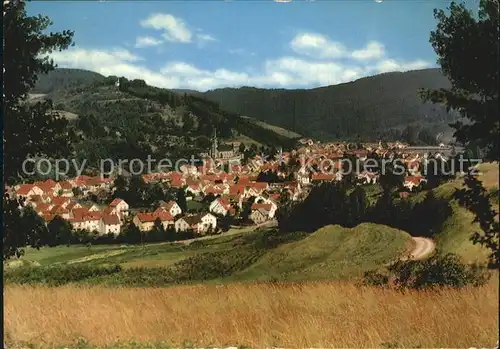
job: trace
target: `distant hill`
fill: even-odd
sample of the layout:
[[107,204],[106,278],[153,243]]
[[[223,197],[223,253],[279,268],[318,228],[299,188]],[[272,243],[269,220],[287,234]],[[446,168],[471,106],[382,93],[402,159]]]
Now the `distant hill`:
[[451,84],[439,69],[427,69],[416,71],[387,73],[360,79],[353,82],[319,88],[290,90],[282,89],[263,89],[250,87],[217,89],[205,92],[203,96],[220,104],[221,108],[267,122],[301,134],[325,140],[334,139],[357,138],[365,139],[376,138],[391,129],[398,129],[412,123],[425,125],[429,127],[442,127],[456,119],[455,115],[448,114],[442,106],[422,103],[418,93],[419,88],[448,88]]
[[46,74],[39,76],[36,86],[31,92],[34,94],[47,94],[57,90],[68,88],[73,88],[78,86],[85,85],[95,82],[104,80],[105,78],[103,75],[93,72],[87,70],[58,68]]
[[80,139],[76,146],[76,155],[94,164],[104,158],[119,159],[145,158],[150,154],[159,158],[167,156],[171,159],[186,158],[208,150],[210,146],[210,139],[215,128],[219,137],[223,142],[235,141],[272,147],[291,148],[300,136],[278,127],[232,113],[221,109],[218,104],[205,98],[201,95],[190,95],[147,85],[143,80],[130,80],[114,76],[106,77],[89,71],[69,69],[58,69],[40,78],[30,96],[31,101],[35,102],[41,98],[50,98],[54,104],[54,108],[70,121]]

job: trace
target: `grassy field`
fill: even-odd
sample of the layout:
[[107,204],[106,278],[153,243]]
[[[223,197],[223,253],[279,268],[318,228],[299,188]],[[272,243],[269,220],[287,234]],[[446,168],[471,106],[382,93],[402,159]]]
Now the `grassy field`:
[[342,227],[337,225],[324,227],[304,239],[279,246],[265,254],[261,259],[245,270],[235,275],[235,279],[260,279],[269,280],[269,278],[280,280],[296,281],[334,279],[347,279],[361,276],[363,271],[378,267],[398,258],[411,248],[413,242],[408,234],[402,231],[375,224],[365,223],[351,229]]
[[[360,277],[365,270],[379,267],[401,256],[403,252],[411,247],[413,241],[407,233],[381,225],[371,224],[362,224],[357,227],[350,229],[337,226],[327,226],[312,234],[296,234],[281,236],[270,229],[218,237],[210,240],[201,240],[189,245],[180,244],[152,244],[141,246],[77,246],[34,249],[28,249],[22,260],[25,264],[48,266],[86,264],[97,266],[108,266],[118,264],[125,268],[136,267],[172,267],[179,274],[185,275],[188,270],[193,280],[207,279],[217,279],[217,281],[282,280],[296,281],[301,280],[344,279]],[[224,277],[198,277],[205,269],[212,269],[215,276],[218,269]],[[10,267],[19,267],[19,262],[15,261]]]
[[280,135],[290,138],[299,138],[302,136],[301,135],[290,130],[288,130],[278,126],[269,124],[265,122],[249,117],[243,117],[246,119],[252,120],[253,122],[261,127],[268,129]]
[[221,287],[210,285],[184,286],[169,288],[114,288],[66,286],[53,288],[7,285],[4,291],[5,340],[7,344],[35,343],[43,347],[74,343],[79,339],[98,346],[131,342],[153,343],[163,341],[180,347],[188,342],[198,346],[217,346],[240,345],[256,348],[276,346],[294,348],[320,347],[393,348],[493,347],[497,340],[498,316],[498,282],[494,279],[489,285],[478,288],[405,293],[374,288],[360,288],[345,282],[323,282],[304,284],[232,284]]

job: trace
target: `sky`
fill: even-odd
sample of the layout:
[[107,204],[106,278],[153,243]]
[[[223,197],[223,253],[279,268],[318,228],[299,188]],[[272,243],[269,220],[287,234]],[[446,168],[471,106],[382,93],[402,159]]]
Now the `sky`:
[[387,0],[379,3],[372,0],[293,1],[289,2],[263,1],[143,1],[45,1],[30,2],[27,6],[28,15],[46,14],[53,22],[50,31],[74,30],[74,46],[62,52],[53,52],[51,56],[59,67],[88,69],[106,75],[123,76],[130,79],[143,79],[150,85],[166,88],[183,88],[203,91],[224,87],[253,86],[267,88],[311,88],[347,82],[363,77],[391,71],[403,71],[436,67],[436,56],[429,42],[429,33],[437,27],[432,9],[448,7],[448,1],[422,0]]

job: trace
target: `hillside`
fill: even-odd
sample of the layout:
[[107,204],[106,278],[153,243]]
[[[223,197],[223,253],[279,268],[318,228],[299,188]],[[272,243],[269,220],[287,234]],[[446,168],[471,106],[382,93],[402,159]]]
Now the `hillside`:
[[338,225],[323,227],[301,240],[282,245],[268,252],[254,264],[234,278],[239,279],[253,279],[268,280],[272,278],[282,280],[294,281],[342,279],[360,277],[364,271],[379,267],[400,257],[412,243],[410,235],[402,231],[381,225],[369,223],[363,223],[354,228],[344,228]]
[[113,76],[107,77],[88,71],[71,69],[57,69],[47,75],[41,76],[30,97],[34,103],[41,98],[50,98],[54,103],[54,108],[69,119],[81,139],[75,146],[77,157],[86,158],[91,163],[96,163],[99,159],[144,158],[149,154],[162,158],[167,155],[174,159],[193,155],[207,150],[210,145],[210,139],[215,128],[221,141],[240,140],[249,144],[254,143],[266,146],[280,146],[287,148],[293,146],[298,135],[288,133],[281,128],[237,115],[219,108],[218,104],[199,96],[188,95],[170,90],[149,86],[142,80],[129,80]]
[[[263,89],[250,87],[217,89],[203,93],[206,98],[218,102],[222,108],[280,126],[299,133],[321,139],[357,138],[358,136],[364,139],[376,138],[387,130],[400,128],[412,123],[425,123],[427,127],[441,126],[454,119],[441,106],[423,103],[418,95],[418,88],[445,88],[450,86],[449,82],[438,69],[427,69],[401,73],[397,72],[382,74],[360,79],[353,82],[307,90]],[[388,133],[389,137],[395,133]]]
[[33,94],[47,94],[57,90],[85,85],[98,81],[102,81],[106,78],[100,74],[86,70],[58,68],[46,74],[38,76],[37,84],[32,91]]

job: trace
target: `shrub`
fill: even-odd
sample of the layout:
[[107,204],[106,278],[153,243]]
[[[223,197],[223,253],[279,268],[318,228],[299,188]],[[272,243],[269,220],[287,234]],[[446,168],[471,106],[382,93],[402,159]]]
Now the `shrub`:
[[24,267],[6,271],[4,274],[4,278],[5,282],[24,284],[43,283],[51,286],[55,286],[87,280],[102,276],[114,274],[121,272],[122,268],[118,265],[106,267],[99,267],[88,265],[67,265],[63,266],[43,267]]
[[462,263],[458,256],[450,254],[444,255],[436,255],[426,260],[415,261],[409,260],[396,262],[388,267],[389,273],[393,276],[396,286],[404,288],[419,289],[440,286],[447,286],[455,288],[460,288],[469,285],[478,286],[483,285],[489,280],[490,274],[484,266],[476,265],[470,265]]
[[364,274],[363,278],[362,285],[367,286],[384,286],[388,285],[389,281],[389,276],[387,275],[374,270],[370,270],[372,271],[366,271]]

